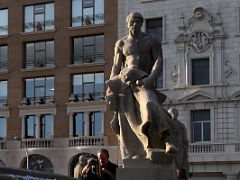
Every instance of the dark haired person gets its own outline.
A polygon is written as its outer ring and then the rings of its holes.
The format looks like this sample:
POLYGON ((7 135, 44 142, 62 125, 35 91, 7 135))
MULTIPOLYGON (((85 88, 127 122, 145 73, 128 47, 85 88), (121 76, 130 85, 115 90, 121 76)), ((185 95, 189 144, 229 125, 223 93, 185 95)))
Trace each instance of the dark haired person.
POLYGON ((98 160, 92 158, 88 160, 88 161, 87 165, 83 168, 82 173, 83 179, 86 180, 115 180, 116 178, 116 170, 118 166, 110 161, 109 158, 109 153, 107 149, 101 149, 97 151, 97 154, 98 160))

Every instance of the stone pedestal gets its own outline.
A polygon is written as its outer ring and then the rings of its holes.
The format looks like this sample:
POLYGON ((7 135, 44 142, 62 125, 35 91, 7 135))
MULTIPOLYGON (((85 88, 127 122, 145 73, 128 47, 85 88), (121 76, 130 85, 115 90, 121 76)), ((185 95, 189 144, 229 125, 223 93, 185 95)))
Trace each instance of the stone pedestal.
POLYGON ((165 165, 153 163, 148 159, 125 159, 127 160, 123 160, 124 167, 122 168, 118 168, 117 171, 117 180, 177 180, 176 173, 176 169, 174 164, 173 163, 165 165))

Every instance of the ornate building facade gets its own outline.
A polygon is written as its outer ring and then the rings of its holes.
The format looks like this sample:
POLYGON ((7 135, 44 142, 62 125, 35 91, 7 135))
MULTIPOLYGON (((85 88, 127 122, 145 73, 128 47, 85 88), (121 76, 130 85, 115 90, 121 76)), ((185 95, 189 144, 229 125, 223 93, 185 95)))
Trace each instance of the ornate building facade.
POLYGON ((98 149, 104 146, 109 149, 111 160, 117 163, 117 147, 116 138, 110 128, 106 106, 103 100, 104 92, 104 82, 109 76, 112 60, 114 44, 117 38, 117 0, 32 0, 21 0, 15 1, 1 0, 0 5, 0 123, 0 166, 31 169, 73 176, 73 168, 78 162, 79 155, 87 153, 95 154, 98 149))
POLYGON ((118 22, 119 38, 127 34, 127 29, 124 25, 126 16, 131 12, 136 11, 142 13, 145 18, 143 31, 155 34, 162 40, 163 56, 164 60, 162 70, 157 83, 159 90, 168 96, 167 101, 165 103, 166 108, 173 107, 177 108, 179 112, 179 120, 186 125, 188 132, 188 137, 190 142, 189 151, 189 156, 191 179, 228 180, 236 180, 240 179, 239 173, 240 165, 240 90, 240 56, 239 52, 240 48, 240 2, 235 0, 216 0, 212 1, 204 0, 196 0, 192 1, 186 0, 122 0, 118 2, 118 22))

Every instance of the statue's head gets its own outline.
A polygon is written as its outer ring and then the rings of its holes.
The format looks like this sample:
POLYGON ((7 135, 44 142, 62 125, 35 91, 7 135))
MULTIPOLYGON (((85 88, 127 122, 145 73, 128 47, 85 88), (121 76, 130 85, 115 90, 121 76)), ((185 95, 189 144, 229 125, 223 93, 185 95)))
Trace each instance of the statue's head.
POLYGON ((178 110, 175 108, 169 108, 168 112, 171 116, 173 120, 176 120, 178 116, 178 110))
POLYGON ((138 12, 133 12, 129 14, 126 18, 126 23, 128 28, 130 28, 132 26, 133 22, 138 22, 140 27, 142 26, 143 22, 143 18, 142 14, 141 14, 138 12))

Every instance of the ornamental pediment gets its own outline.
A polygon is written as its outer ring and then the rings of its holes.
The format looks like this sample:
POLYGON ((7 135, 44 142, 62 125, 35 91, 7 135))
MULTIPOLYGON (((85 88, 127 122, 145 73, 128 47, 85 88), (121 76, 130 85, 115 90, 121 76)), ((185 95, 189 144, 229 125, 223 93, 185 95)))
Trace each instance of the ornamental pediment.
POLYGON ((224 34, 222 28, 222 24, 220 15, 219 11, 214 19, 211 14, 205 9, 201 7, 197 7, 196 9, 195 7, 193 14, 190 18, 186 20, 186 18, 182 15, 180 18, 180 26, 177 26, 179 30, 183 31, 182 33, 178 35, 175 41, 177 43, 186 43, 187 47, 192 50, 196 52, 201 52, 205 51, 211 46, 213 37, 214 38, 222 38, 224 34))
POLYGON ((234 93, 231 97, 231 99, 240 99, 240 91, 238 91, 234 93))
POLYGON ((216 98, 204 92, 199 91, 195 91, 197 92, 194 92, 188 95, 183 97, 178 100, 180 102, 199 102, 208 101, 212 101, 216 100, 216 98))

